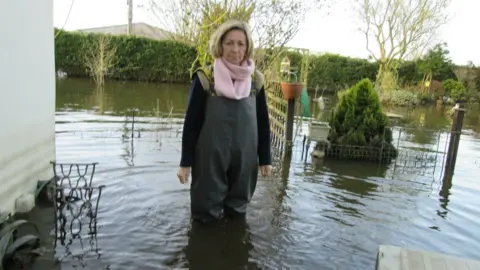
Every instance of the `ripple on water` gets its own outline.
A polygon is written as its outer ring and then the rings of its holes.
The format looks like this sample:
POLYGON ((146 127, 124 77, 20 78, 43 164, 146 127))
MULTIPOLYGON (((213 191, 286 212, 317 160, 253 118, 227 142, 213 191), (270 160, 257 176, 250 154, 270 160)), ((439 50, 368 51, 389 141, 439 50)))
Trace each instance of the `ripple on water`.
MULTIPOLYGON (((324 160, 313 164, 304 164, 297 160, 292 163, 289 179, 260 180, 247 216, 247 224, 224 222, 212 227, 197 228, 189 222, 189 186, 179 185, 175 174, 178 163, 180 139, 175 133, 166 134, 149 131, 143 131, 134 138, 122 138, 123 123, 114 117, 107 117, 108 123, 81 122, 97 118, 79 114, 74 115, 76 123, 68 123, 70 115, 62 115, 63 122, 57 125, 57 157, 59 162, 99 162, 94 179, 96 185, 106 185, 99 204, 97 240, 93 242, 99 247, 101 255, 86 251, 88 239, 84 235, 83 248, 76 238, 70 245, 71 254, 62 260, 62 269, 70 269, 74 265, 86 269, 103 269, 107 264, 112 269, 163 269, 174 268, 213 269, 212 264, 227 269, 370 269, 374 267, 378 245, 387 244, 445 252, 455 255, 479 259, 480 237, 478 232, 480 211, 478 200, 480 193, 475 181, 468 177, 466 171, 473 172, 473 166, 460 157, 452 189, 446 194, 440 194, 441 184, 425 177, 399 176, 392 180, 385 176, 394 169, 360 164, 324 160)), ((56 248, 58 257, 67 256, 65 245, 56 248)), ((152 131, 153 125, 139 122, 138 127, 152 131)), ((469 151, 464 144, 462 151, 469 151)))

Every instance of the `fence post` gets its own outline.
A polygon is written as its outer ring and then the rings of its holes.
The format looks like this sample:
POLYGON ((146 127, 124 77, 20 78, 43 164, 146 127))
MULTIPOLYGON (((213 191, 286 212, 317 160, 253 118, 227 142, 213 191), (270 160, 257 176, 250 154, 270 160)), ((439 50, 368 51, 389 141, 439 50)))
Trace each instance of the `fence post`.
POLYGON ((456 106, 453 110, 454 110, 453 120, 450 133, 450 137, 447 155, 445 170, 445 180, 451 181, 454 173, 456 161, 461 134, 463 123, 464 115, 466 110, 460 106, 456 106))
POLYGON ((289 99, 288 101, 287 110, 286 131, 286 146, 285 144, 286 149, 285 153, 290 153, 293 145, 293 129, 295 110, 295 99, 289 99))

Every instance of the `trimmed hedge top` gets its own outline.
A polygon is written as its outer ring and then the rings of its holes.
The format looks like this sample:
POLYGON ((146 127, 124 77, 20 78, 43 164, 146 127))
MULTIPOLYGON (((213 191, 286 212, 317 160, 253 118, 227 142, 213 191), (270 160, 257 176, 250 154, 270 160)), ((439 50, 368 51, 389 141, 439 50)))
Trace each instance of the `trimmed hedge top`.
MULTIPOLYGON (((116 55, 116 66, 106 74, 106 78, 121 80, 128 80, 150 82, 167 82, 190 83, 190 68, 197 55, 195 48, 188 44, 169 40, 157 40, 140 37, 122 35, 124 36, 111 36, 111 44, 117 48, 116 55)), ((311 55, 309 61, 308 89, 313 90, 318 85, 321 91, 325 88, 325 92, 333 92, 353 86, 362 79, 367 78, 374 82, 378 68, 378 64, 365 59, 353 58, 332 54, 323 54, 321 55, 311 55)), ((83 60, 85 54, 91 48, 91 44, 102 35, 97 33, 69 32, 55 29, 56 34, 55 45, 55 53, 56 69, 66 72, 71 77, 84 77, 88 76, 83 60)), ((398 70, 401 83, 421 82, 423 76, 414 62, 405 62, 398 70)), ((301 56, 290 55, 293 66, 298 65, 301 60, 301 56)), ((442 81, 449 78, 437 78, 442 81)))

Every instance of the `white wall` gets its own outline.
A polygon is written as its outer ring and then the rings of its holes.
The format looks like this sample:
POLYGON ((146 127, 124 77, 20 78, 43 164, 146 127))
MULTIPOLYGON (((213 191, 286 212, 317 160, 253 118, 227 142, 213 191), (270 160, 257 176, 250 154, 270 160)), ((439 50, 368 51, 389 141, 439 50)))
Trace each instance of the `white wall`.
POLYGON ((0 212, 10 212, 14 211, 15 200, 21 195, 35 191, 38 180, 47 180, 53 178, 53 172, 49 162, 55 160, 55 79, 53 13, 53 0, 3 0, 0 9, 0 212))

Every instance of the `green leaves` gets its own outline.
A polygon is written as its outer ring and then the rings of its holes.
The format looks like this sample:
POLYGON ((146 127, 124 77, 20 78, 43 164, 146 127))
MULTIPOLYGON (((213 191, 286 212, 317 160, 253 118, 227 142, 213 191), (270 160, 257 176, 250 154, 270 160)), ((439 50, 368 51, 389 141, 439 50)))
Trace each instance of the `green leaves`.
MULTIPOLYGON (((190 80, 189 71, 191 64, 196 59, 196 52, 195 48, 187 44, 170 40, 157 40, 140 37, 130 36, 111 36, 110 45, 116 48, 115 59, 115 64, 108 73, 106 78, 125 80, 130 80, 154 82, 187 82, 190 80)), ((103 34, 91 34, 68 32, 62 32, 55 40, 55 51, 56 69, 64 71, 70 76, 79 76, 83 77, 88 76, 87 69, 83 60, 85 54, 95 41, 103 36, 103 34)))
POLYGON ((13 231, 8 231, 7 233, 0 237, 0 270, 2 270, 4 269, 4 265, 3 265, 6 258, 6 254, 7 250, 12 238, 13 231))
MULTIPOLYGON (((39 242, 39 238, 34 235, 25 235, 15 240, 15 233, 18 228, 23 225, 29 222, 25 220, 17 220, 10 223, 8 220, 1 223, 0 238, 0 270, 4 270, 4 263, 9 259, 13 257, 18 251, 23 250, 27 248, 32 248, 38 246, 39 242)), ((38 231, 35 225, 34 228, 38 231)))
POLYGON ((8 219, 10 215, 5 213, 1 213, 0 211, 0 224, 3 224, 7 219, 8 221, 8 219))
POLYGON ((388 118, 384 113, 380 105, 380 101, 378 95, 374 89, 372 82, 368 79, 363 79, 356 84, 342 95, 333 113, 330 118, 330 124, 331 128, 329 136, 329 140, 335 152, 341 158, 349 158, 370 160, 374 159, 383 158, 383 154, 390 155, 396 155, 396 151, 391 143, 392 139, 391 130, 387 127, 388 123, 388 118), (362 152, 362 147, 369 147, 362 152), (383 153, 382 148, 389 148, 383 153))
POLYGON ((450 97, 454 100, 457 101, 461 100, 465 95, 465 87, 462 83, 452 79, 448 79, 443 82, 443 85, 446 95, 450 97))
POLYGON ((9 245, 5 253, 5 257, 8 258, 12 257, 15 253, 15 252, 28 247, 34 247, 38 245, 39 243, 39 239, 37 236, 31 235, 26 235, 19 238, 9 245))
POLYGON ((11 223, 7 223, 0 231, 0 237, 2 237, 8 233, 8 232, 13 231, 17 228, 23 224, 25 224, 28 222, 25 220, 18 220, 11 223))

